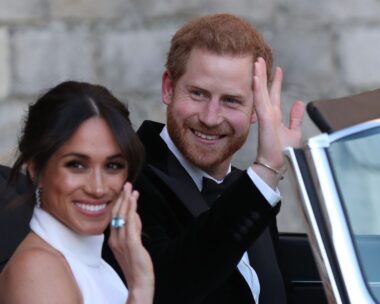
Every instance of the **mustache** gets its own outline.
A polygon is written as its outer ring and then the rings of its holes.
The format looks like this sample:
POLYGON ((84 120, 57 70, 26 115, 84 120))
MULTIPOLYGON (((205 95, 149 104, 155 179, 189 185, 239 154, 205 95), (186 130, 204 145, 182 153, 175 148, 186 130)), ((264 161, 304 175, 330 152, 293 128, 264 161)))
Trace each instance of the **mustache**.
POLYGON ((199 123, 191 123, 193 124, 188 124, 187 127, 198 132, 210 135, 226 135, 231 134, 231 128, 227 125, 229 124, 224 124, 217 126, 212 127, 204 125, 205 124, 199 123))

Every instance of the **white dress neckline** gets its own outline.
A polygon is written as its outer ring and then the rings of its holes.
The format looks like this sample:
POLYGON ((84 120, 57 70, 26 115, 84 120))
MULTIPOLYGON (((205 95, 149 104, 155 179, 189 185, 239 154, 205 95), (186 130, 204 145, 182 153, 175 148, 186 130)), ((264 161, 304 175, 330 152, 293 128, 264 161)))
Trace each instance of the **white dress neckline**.
POLYGON ((83 297, 83 303, 87 304, 106 303, 126 303, 128 292, 125 286, 118 275, 101 257, 102 246, 104 241, 104 235, 92 235, 90 236, 77 234, 53 216, 41 208, 35 207, 30 224, 31 230, 63 255, 68 263, 75 278, 83 297))

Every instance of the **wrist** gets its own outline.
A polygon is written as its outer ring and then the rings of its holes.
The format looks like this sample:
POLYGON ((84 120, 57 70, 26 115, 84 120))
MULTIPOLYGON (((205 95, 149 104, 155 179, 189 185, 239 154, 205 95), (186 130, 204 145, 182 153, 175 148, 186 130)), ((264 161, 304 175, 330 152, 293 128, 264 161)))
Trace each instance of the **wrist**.
POLYGON ((275 166, 270 163, 259 158, 253 163, 252 167, 256 173, 268 183, 268 185, 272 186, 274 190, 280 180, 282 180, 286 171, 287 167, 283 166, 279 168, 275 166))
POLYGON ((277 176, 278 180, 282 180, 286 171, 286 167, 284 166, 280 168, 277 168, 272 165, 269 163, 268 162, 257 159, 254 162, 254 164, 263 167, 268 170, 276 176, 277 176))
POLYGON ((144 303, 152 303, 153 299, 154 291, 153 285, 152 287, 140 288, 132 288, 128 290, 128 299, 127 303, 130 304, 139 303, 137 304, 144 303))

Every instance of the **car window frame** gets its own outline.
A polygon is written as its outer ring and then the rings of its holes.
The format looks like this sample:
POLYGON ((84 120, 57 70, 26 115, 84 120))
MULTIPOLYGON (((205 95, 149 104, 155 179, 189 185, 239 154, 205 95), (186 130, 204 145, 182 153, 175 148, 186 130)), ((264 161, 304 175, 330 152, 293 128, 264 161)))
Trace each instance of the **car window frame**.
POLYGON ((333 143, 366 131, 380 127, 380 119, 370 120, 329 134, 323 133, 308 139, 303 147, 299 149, 287 148, 284 152, 291 164, 292 169, 297 182, 301 205, 306 222, 307 231, 320 274, 323 281, 327 297, 331 301, 338 303, 376 303, 369 289, 362 271, 344 206, 335 177, 328 151, 329 146, 333 143), (305 164, 301 165, 303 157, 305 164), (316 217, 319 211, 320 217, 316 217))

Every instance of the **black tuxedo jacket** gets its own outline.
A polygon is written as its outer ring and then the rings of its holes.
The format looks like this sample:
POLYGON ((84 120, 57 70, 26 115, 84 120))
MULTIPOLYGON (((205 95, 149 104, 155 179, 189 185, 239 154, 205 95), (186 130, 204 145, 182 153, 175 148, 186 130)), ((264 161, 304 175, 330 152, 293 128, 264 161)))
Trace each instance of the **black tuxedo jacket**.
POLYGON ((30 200, 30 196, 33 195, 32 190, 32 186, 26 176, 22 175, 12 185, 8 185, 8 180, 10 172, 10 168, 0 165, 0 271, 1 271, 19 244, 24 238, 29 231, 29 224, 33 209, 32 204, 27 204, 26 201, 30 200))
POLYGON ((275 222, 275 216, 279 210, 279 206, 272 208, 252 182, 246 172, 241 172, 233 183, 218 199, 210 209, 206 203, 194 182, 167 147, 159 135, 163 127, 162 124, 147 121, 138 129, 138 134, 146 149, 146 163, 142 173, 135 184, 140 193, 139 210, 143 226, 143 241, 153 260, 156 278, 155 303, 254 303, 252 295, 246 282, 236 268, 244 252, 248 250, 250 261, 258 275, 261 287, 259 303, 286 303, 284 286, 277 261, 271 233, 268 227, 275 222))

